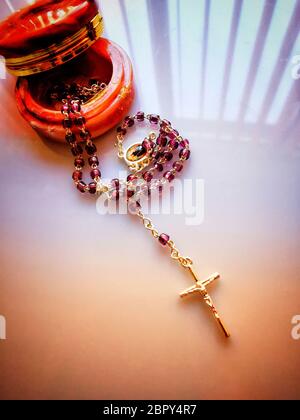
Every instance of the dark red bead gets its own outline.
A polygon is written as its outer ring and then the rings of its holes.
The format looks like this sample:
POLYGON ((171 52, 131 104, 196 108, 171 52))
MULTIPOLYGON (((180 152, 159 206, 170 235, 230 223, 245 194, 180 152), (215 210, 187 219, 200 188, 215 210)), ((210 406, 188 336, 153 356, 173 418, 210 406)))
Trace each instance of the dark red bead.
POLYGON ((169 147, 174 150, 176 150, 178 148, 179 144, 177 140, 175 139, 170 139, 169 143, 169 147))
POLYGON ((84 140, 89 139, 87 138, 91 138, 91 135, 89 131, 87 130, 82 130, 84 131, 80 131, 80 137, 84 140))
POLYGON ((160 118, 159 115, 152 114, 151 116, 150 114, 149 121, 154 124, 158 124, 160 118))
POLYGON ((82 149, 81 145, 77 144, 71 147, 71 151, 74 156, 77 156, 83 153, 83 149, 82 149))
POLYGON ((150 182, 153 178, 153 176, 152 172, 148 171, 144 173, 143 176, 143 177, 146 182, 150 182))
POLYGON ((128 188, 127 193, 127 198, 131 198, 135 193, 134 190, 129 190, 128 188))
POLYGON ((190 150, 188 149, 182 149, 179 154, 179 157, 185 160, 188 160, 190 156, 190 150))
POLYGON ((98 178, 98 177, 100 178, 101 177, 101 173, 99 169, 93 169, 90 173, 92 179, 98 178))
POLYGON ((189 140, 185 139, 183 140, 181 140, 180 145, 182 148, 187 148, 189 145, 189 140))
POLYGON ((69 105, 67 104, 63 104, 62 108, 61 106, 61 111, 64 115, 64 113, 69 113, 70 111, 69 105))
POLYGON ((76 141, 76 137, 74 133, 67 133, 65 137, 66 141, 70 144, 74 143, 76 141))
POLYGON ((72 175, 72 179, 75 181, 78 181, 82 179, 82 172, 78 170, 77 170, 75 171, 74 171, 72 175))
POLYGON ((96 153, 97 152, 97 148, 96 148, 95 144, 91 143, 89 144, 87 144, 85 148, 87 153, 90 155, 92 155, 96 153))
POLYGON ((173 157, 173 154, 170 152, 165 152, 164 155, 163 155, 166 160, 167 161, 171 161, 173 157))
POLYGON ((76 126, 80 126, 79 127, 83 126, 86 122, 85 118, 86 117, 80 116, 76 118, 75 121, 76 126))
POLYGON ((177 139, 175 138, 179 136, 179 132, 176 130, 174 130, 170 132, 169 131, 168 135, 170 139, 177 139))
POLYGON ((99 161, 97 156, 90 156, 88 160, 89 162, 89 164, 90 166, 95 165, 99 165, 99 161))
POLYGON ((127 131, 126 128, 124 128, 120 126, 118 127, 117 128, 117 133, 123 135, 123 136, 126 135, 127 131))
POLYGON ((86 192, 85 191, 86 185, 83 181, 80 181, 77 185, 77 189, 82 193, 86 192))
POLYGON ((127 176, 127 181, 129 182, 133 182, 131 181, 137 180, 137 176, 133 174, 131 174, 127 176))
POLYGON ((119 179, 115 178, 116 179, 112 179, 111 183, 114 188, 118 190, 120 186, 120 182, 119 179))
POLYGON ((136 115, 136 119, 140 122, 144 121, 145 116, 144 112, 137 112, 136 115))
POLYGON ((169 171, 164 174, 164 178, 168 180, 169 182, 173 181, 175 177, 173 173, 170 171, 169 171))
POLYGON ((154 166, 157 171, 162 172, 163 170, 163 165, 160 163, 155 163, 155 165, 154 166))
POLYGON ((124 124, 125 123, 127 127, 132 127, 134 124, 134 120, 133 118, 128 116, 128 118, 127 116, 124 120, 124 124))
POLYGON ((164 147, 166 146, 168 141, 166 137, 165 136, 161 136, 161 134, 157 139, 156 141, 157 145, 162 146, 160 147, 164 147))
POLYGON ((73 124, 72 125, 72 120, 68 118, 65 118, 62 122, 63 127, 66 128, 71 128, 73 124))
POLYGON ((163 128, 171 126, 171 122, 165 119, 163 121, 162 119, 160 126, 163 128))
POLYGON ((75 113, 76 112, 80 112, 81 108, 81 107, 80 103, 76 101, 76 102, 71 103, 71 111, 75 113))
POLYGON ((166 132, 162 127, 159 132, 159 136, 166 137, 168 134, 167 130, 166 132))
POLYGON ((153 157, 154 157, 155 160, 158 160, 162 157, 162 153, 160 152, 156 152, 153 157))
POLYGON ((90 194, 96 194, 97 188, 97 184, 95 182, 91 182, 90 184, 89 182, 89 190, 90 194))
POLYGON ((159 237, 158 239, 160 243, 164 246, 166 246, 170 239, 169 235, 162 233, 159 237))
POLYGON ((81 157, 77 158, 74 161, 74 166, 77 167, 82 167, 80 168, 84 167, 85 163, 83 158, 81 157))
POLYGON ((173 168, 178 172, 179 172, 183 169, 183 165, 182 164, 180 161, 177 161, 173 163, 173 168))

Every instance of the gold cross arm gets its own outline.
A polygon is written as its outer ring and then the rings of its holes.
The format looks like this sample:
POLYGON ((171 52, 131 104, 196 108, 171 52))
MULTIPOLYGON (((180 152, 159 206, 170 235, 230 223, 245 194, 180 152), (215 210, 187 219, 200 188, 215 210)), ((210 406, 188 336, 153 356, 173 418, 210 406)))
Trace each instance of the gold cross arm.
POLYGON ((206 287, 216 280, 220 278, 220 273, 215 273, 205 280, 200 281, 194 271, 192 266, 188 267, 196 283, 195 285, 183 291, 180 295, 182 298, 188 296, 192 294, 199 293, 203 298, 205 302, 208 306, 212 312, 215 319, 221 328, 226 338, 230 338, 230 335, 219 315, 216 309, 210 296, 207 291, 206 287))

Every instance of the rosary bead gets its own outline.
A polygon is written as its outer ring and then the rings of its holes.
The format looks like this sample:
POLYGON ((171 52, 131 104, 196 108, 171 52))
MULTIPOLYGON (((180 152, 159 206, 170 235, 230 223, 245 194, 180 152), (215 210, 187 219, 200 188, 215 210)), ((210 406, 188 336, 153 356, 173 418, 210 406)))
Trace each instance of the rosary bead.
POLYGON ((164 246, 166 246, 170 239, 169 235, 162 233, 159 237, 158 239, 161 245, 162 244, 164 246))
POLYGON ((131 182, 137 180, 137 176, 133 174, 129 174, 127 177, 127 182, 131 182))
POLYGON ((176 150, 178 148, 179 144, 177 140, 176 139, 172 139, 169 141, 169 145, 171 149, 176 150))
POLYGON ((81 193, 83 193, 85 192, 86 185, 85 182, 81 181, 79 183, 78 181, 77 188, 81 193))
POLYGON ((94 143, 90 143, 85 146, 86 152, 90 155, 92 155, 96 153, 97 151, 97 149, 94 143))
POLYGON ((72 177, 74 181, 77 181, 82 180, 82 172, 78 170, 77 170, 73 172, 72 177))
POLYGON ((185 160, 188 160, 190 156, 190 150, 185 148, 186 149, 182 149, 179 154, 179 157, 185 160))
POLYGON ((86 122, 86 121, 85 117, 81 116, 80 116, 76 118, 75 121, 76 126, 82 127, 86 122))
POLYGON ((81 106, 79 102, 73 102, 71 105, 71 111, 75 113, 76 112, 80 112, 81 108, 81 106))
POLYGON ((140 112, 142 111, 136 113, 136 117, 137 121, 141 122, 144 121, 145 116, 144 112, 140 112))
POLYGON ((71 151, 74 156, 77 156, 83 153, 83 149, 82 149, 81 145, 77 144, 71 147, 71 151))
POLYGON ((143 176, 143 177, 146 182, 150 182, 153 178, 153 176, 152 172, 148 171, 144 173, 143 176))
POLYGON ((124 120, 124 124, 125 123, 127 127, 132 127, 134 124, 134 120, 133 118, 128 116, 128 118, 127 116, 124 120))
POLYGON ((170 152, 165 152, 164 155, 163 155, 166 160, 167 161, 171 161, 173 157, 173 154, 170 152))
POLYGON ((127 189, 127 198, 131 198, 135 193, 135 192, 136 191, 132 190, 127 189))
POLYGON ((163 120, 162 120, 160 125, 162 129, 163 128, 171 126, 171 122, 165 119, 163 120))
POLYGON ((159 160, 162 156, 162 153, 160 152, 156 152, 153 157, 155 160, 159 160))
POLYGON ((127 132, 126 128, 121 127, 120 125, 117 129, 117 133, 122 135, 125 136, 127 132))
POLYGON ((90 184, 89 182, 89 193, 92 194, 96 194, 97 188, 97 184, 95 182, 91 182, 90 184))
POLYGON ((61 106, 61 111, 64 115, 64 113, 68 113, 70 112, 69 105, 67 104, 63 104, 62 108, 61 106))
POLYGON ((158 124, 158 123, 160 119, 159 115, 151 114, 149 118, 150 123, 154 124, 158 124))
POLYGON ((85 130, 80 131, 80 137, 84 140, 85 140, 91 137, 91 135, 89 131, 85 129, 85 130))
POLYGON ((168 133, 168 137, 171 139, 177 139, 175 138, 179 136, 179 132, 176 130, 174 130, 168 133))
POLYGON ((88 159, 89 164, 90 166, 95 165, 99 165, 99 161, 97 156, 93 155, 95 156, 90 156, 88 159))
POLYGON ((170 171, 169 171, 164 174, 164 178, 168 180, 169 182, 173 181, 175 177, 173 173, 170 171))
POLYGON ((157 171, 162 172, 163 170, 163 165, 162 164, 157 162, 154 166, 157 171))
POLYGON ((113 187, 117 190, 119 190, 120 186, 120 182, 119 179, 115 178, 116 179, 112 179, 111 183, 113 187))
POLYGON ((99 169, 93 169, 90 173, 92 179, 99 178, 101 177, 101 173, 99 169))
POLYGON ((180 142, 180 146, 183 148, 187 148, 189 145, 189 140, 185 139, 180 142))
POLYGON ((67 133, 65 137, 66 141, 71 144, 75 142, 76 138, 75 134, 73 133, 67 133))
POLYGON ((81 157, 77 158, 74 161, 74 166, 77 167, 82 167, 80 168, 84 167, 85 163, 83 158, 81 157))
POLYGON ((183 169, 183 165, 182 164, 180 161, 177 161, 173 163, 173 168, 178 172, 179 172, 183 169))
POLYGON ((72 120, 68 118, 65 118, 62 122, 63 127, 66 128, 71 128, 73 124, 72 125, 72 120))
POLYGON ((165 147, 166 146, 168 141, 166 137, 161 135, 157 138, 156 142, 157 144, 158 145, 162 147, 165 147))

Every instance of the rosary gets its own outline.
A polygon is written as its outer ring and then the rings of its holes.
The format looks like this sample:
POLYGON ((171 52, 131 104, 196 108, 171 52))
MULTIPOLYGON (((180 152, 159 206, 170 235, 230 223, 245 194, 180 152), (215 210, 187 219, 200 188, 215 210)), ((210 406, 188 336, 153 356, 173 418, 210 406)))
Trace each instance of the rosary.
POLYGON ((138 112, 131 116, 127 116, 117 130, 117 137, 116 146, 118 150, 118 157, 124 160, 131 172, 125 180, 113 179, 106 185, 101 180, 101 175, 97 153, 97 149, 86 126, 86 121, 82 111, 82 105, 95 95, 101 93, 106 89, 106 85, 95 80, 91 80, 88 87, 74 83, 70 85, 61 83, 55 86, 49 91, 49 95, 52 100, 61 102, 62 124, 65 129, 65 138, 75 159, 74 164, 75 168, 72 177, 76 187, 80 192, 95 195, 107 194, 108 199, 118 201, 122 195, 127 201, 128 205, 141 220, 144 226, 161 245, 169 248, 171 258, 178 262, 181 266, 190 272, 195 282, 193 286, 179 294, 183 298, 192 294, 199 294, 207 305, 224 334, 228 338, 230 334, 224 325, 207 290, 208 285, 220 278, 219 274, 215 273, 205 280, 200 280, 194 270, 193 262, 190 258, 182 256, 170 236, 164 233, 159 233, 149 218, 145 216, 141 209, 140 198, 146 186, 150 195, 150 182, 161 191, 165 183, 172 182, 177 174, 182 171, 184 164, 190 157, 189 141, 180 136, 178 131, 174 129, 169 121, 155 114, 147 115, 143 112, 138 112), (125 137, 129 128, 146 121, 160 133, 156 135, 153 131, 141 142, 133 144, 125 151, 123 145, 125 137), (83 167, 85 166, 84 149, 88 158, 91 180, 87 183, 83 181, 83 167), (164 171, 164 164, 170 164, 174 160, 171 169, 164 171), (154 173, 160 173, 163 175, 154 181, 154 173))

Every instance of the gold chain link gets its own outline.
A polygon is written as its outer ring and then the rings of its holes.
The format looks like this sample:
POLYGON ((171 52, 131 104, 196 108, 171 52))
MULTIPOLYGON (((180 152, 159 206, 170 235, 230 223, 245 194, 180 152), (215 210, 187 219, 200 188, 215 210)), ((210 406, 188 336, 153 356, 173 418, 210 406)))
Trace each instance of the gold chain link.
MULTIPOLYGON (((193 265, 193 261, 188 257, 183 257, 180 253, 175 244, 172 240, 169 240, 167 244, 169 246, 171 254, 171 258, 179 262, 184 268, 188 268, 192 266, 193 265)), ((157 230, 154 226, 150 218, 146 217, 140 209, 137 213, 137 215, 142 221, 145 228, 151 232, 153 237, 157 239, 160 236, 158 231, 157 230)))
POLYGON ((115 147, 119 148, 118 149, 118 156, 121 160, 124 156, 124 151, 123 147, 124 137, 122 135, 118 134, 117 137, 117 142, 115 143, 115 147))

